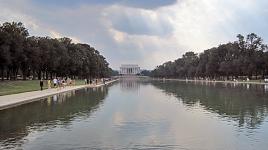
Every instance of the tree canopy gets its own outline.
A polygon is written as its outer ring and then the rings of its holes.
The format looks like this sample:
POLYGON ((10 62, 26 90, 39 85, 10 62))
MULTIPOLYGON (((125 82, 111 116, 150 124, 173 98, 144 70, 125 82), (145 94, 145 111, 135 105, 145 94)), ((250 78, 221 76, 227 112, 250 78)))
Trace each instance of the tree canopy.
POLYGON ((105 57, 100 54, 99 51, 87 44, 77 43, 72 43, 72 39, 66 37, 62 38, 39 37, 33 36, 29 36, 28 30, 25 28, 21 22, 7 22, 0 25, 0 66, 1 76, 2 80, 7 79, 16 79, 21 76, 24 79, 31 77, 35 79, 36 77, 41 78, 63 77, 67 77, 92 78, 97 78, 110 76, 112 72, 112 68, 109 68, 109 64, 106 60, 105 57))
POLYGON ((223 79, 229 79, 230 76, 236 78, 240 76, 245 76, 250 78, 254 76, 257 77, 263 77, 268 74, 268 56, 267 45, 263 43, 263 39, 254 33, 250 33, 245 37, 239 33, 237 36, 237 40, 233 42, 226 43, 206 50, 199 54, 192 52, 186 52, 182 57, 177 59, 174 61, 169 61, 163 64, 156 67, 152 72, 152 77, 180 78, 200 78, 223 79))

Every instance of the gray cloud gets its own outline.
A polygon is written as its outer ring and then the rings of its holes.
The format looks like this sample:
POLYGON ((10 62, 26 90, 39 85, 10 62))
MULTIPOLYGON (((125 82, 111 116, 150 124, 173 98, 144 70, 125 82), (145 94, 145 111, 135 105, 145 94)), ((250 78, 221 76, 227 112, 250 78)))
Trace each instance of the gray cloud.
POLYGON ((33 3, 37 5, 53 6, 60 7, 74 7, 84 5, 112 5, 116 4, 117 5, 121 5, 129 7, 139 8, 148 9, 154 9, 165 6, 171 5, 175 3, 176 3, 177 0, 74 0, 44 0, 32 0, 33 3))
POLYGON ((174 29, 171 23, 167 17, 162 15, 156 14, 155 12, 151 11, 146 11, 133 9, 125 8, 114 8, 107 12, 108 14, 107 19, 108 17, 111 22, 112 26, 117 30, 130 34, 137 35, 151 35, 164 36, 172 34, 172 33, 174 29))
POLYGON ((170 5, 175 4, 177 0, 123 0, 119 3, 126 5, 127 6, 139 8, 152 9, 158 8, 161 7, 170 5))
POLYGON ((198 52, 225 42, 231 41, 235 39, 236 34, 240 33, 245 34, 255 32, 267 40, 268 36, 266 29, 268 25, 267 21, 268 15, 266 6, 268 4, 266 0, 260 0, 256 1, 248 0, 228 0, 224 1, 220 0, 208 0, 204 1, 188 0, 182 0, 174 4, 175 0, 166 1, 154 0, 145 1, 137 0, 93 0, 89 1, 85 0, 48 1, 34 0, 1 0, 0 11, 0 23, 8 21, 20 21, 24 23, 32 35, 41 36, 50 36, 54 37, 61 36, 67 36, 81 42, 88 43, 97 49, 106 57, 112 68, 117 69, 123 63, 136 63, 144 68, 151 69, 165 61, 172 60, 179 57, 186 51, 192 50, 198 52))

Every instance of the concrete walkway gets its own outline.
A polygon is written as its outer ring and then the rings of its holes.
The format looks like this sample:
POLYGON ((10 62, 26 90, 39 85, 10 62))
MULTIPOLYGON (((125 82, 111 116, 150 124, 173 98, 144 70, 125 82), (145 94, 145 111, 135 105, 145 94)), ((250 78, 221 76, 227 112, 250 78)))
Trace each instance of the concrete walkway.
MULTIPOLYGON (((46 97, 60 93, 76 90, 84 88, 91 88, 103 86, 105 84, 100 84, 96 85, 88 85, 70 86, 64 88, 58 89, 54 88, 50 89, 48 89, 41 91, 35 91, 22 93, 9 95, 1 96, 0 97, 0 110, 1 110, 13 107, 24 104, 39 100, 46 97)), ((114 82, 118 80, 113 80, 111 81, 106 82, 106 85, 114 82)))

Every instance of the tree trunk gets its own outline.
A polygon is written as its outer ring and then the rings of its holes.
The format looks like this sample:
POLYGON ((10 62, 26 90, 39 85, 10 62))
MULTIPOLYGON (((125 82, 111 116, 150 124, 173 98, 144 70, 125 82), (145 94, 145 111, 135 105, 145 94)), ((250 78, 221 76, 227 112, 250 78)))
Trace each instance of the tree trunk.
POLYGON ((10 78, 10 70, 8 68, 7 73, 7 80, 11 79, 10 78))
POLYGON ((26 80, 27 75, 23 74, 23 80, 26 80))
POLYGON ((16 78, 16 72, 14 68, 13 67, 12 71, 11 75, 12 73, 12 78, 11 76, 12 79, 10 80, 15 80, 16 78))
POLYGON ((18 70, 19 69, 15 69, 15 80, 17 80, 18 70))
POLYGON ((36 72, 37 71, 33 70, 33 80, 37 79, 36 78, 36 72))
POLYGON ((48 71, 45 72, 46 80, 48 80, 48 71))
POLYGON ((1 80, 4 81, 4 68, 2 66, 1 73, 1 80))
POLYGON ((38 74, 38 80, 41 80, 41 71, 39 69, 38 74))
POLYGON ((23 70, 22 71, 23 80, 26 80, 27 75, 27 71, 24 71, 27 69, 23 70))

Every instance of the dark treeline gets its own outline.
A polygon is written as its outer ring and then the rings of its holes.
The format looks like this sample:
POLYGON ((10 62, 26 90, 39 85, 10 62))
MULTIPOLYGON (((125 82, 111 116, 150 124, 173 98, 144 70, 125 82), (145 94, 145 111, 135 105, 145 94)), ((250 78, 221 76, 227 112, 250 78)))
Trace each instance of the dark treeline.
POLYGON ((201 78, 220 79, 224 80, 232 78, 247 77, 250 79, 253 77, 258 78, 264 78, 268 73, 268 57, 267 46, 263 42, 262 38, 253 33, 251 33, 245 37, 239 34, 237 37, 238 39, 237 41, 231 42, 224 44, 218 46, 207 50, 199 54, 192 52, 186 52, 182 57, 172 62, 170 61, 158 66, 153 70, 151 75, 154 77, 179 78, 201 78))
POLYGON ((22 23, 18 22, 13 22, 11 23, 7 22, 0 25, 0 67, 1 79, 16 80, 19 76, 23 79, 31 78, 36 79, 36 78, 41 79, 42 78, 47 79, 55 77, 61 77, 84 78, 97 78, 106 77, 110 75, 112 70, 109 68, 108 63, 105 59, 99 52, 99 51, 87 44, 82 44, 80 43, 74 44, 70 38, 60 38, 56 39, 48 37, 41 37, 29 36, 28 30, 24 27, 22 23))

